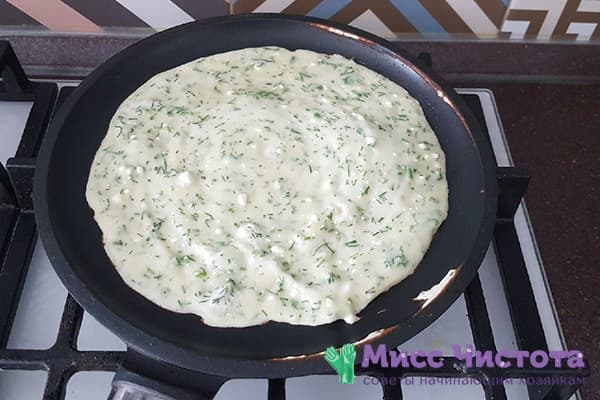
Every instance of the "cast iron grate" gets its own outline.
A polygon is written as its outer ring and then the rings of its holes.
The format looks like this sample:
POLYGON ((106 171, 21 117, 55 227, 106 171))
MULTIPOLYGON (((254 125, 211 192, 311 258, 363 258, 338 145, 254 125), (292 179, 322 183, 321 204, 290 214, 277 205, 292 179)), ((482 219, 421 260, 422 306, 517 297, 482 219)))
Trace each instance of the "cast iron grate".
MULTIPOLYGON (((0 70, 3 80, 0 84, 0 101, 34 101, 16 156, 8 160, 6 168, 0 164, 0 370, 43 370, 48 372, 43 398, 47 400, 64 399, 68 380, 75 373, 81 371, 117 371, 121 374, 127 371, 120 369, 123 363, 145 364, 148 375, 157 378, 178 375, 170 385, 195 387, 198 380, 215 380, 226 381, 227 377, 215 377, 180 371, 155 361, 150 361, 130 351, 77 351, 76 343, 83 316, 83 309, 68 295, 55 344, 47 350, 7 349, 6 345, 37 236, 31 194, 37 151, 53 110, 67 98, 73 89, 64 87, 57 96, 57 84, 29 81, 8 42, 0 40, 0 70)), ((498 167, 499 200, 494 242, 518 347, 524 351, 548 350, 543 329, 513 221, 514 214, 525 192, 529 178, 524 170, 512 167, 502 168, 498 167)), ((587 368, 578 369, 547 367, 540 370, 532 367, 503 369, 467 367, 463 361, 453 357, 442 357, 443 368, 401 369, 358 368, 357 375, 368 375, 379 379, 402 376, 462 378, 475 378, 481 383, 486 399, 507 400, 505 386, 497 384, 497 378, 574 377, 576 384, 555 383, 546 386, 528 385, 529 399, 534 400, 566 400, 580 387, 581 378, 590 375, 587 368)), ((465 291, 465 300, 475 347, 479 351, 496 350, 492 329, 480 281, 478 275, 465 291)), ((285 400, 285 379, 271 379, 268 388, 268 400, 285 400)), ((487 133, 481 106, 476 96, 463 95, 465 100, 487 133)), ((383 385, 383 400, 402 400, 402 391, 400 385, 383 385)), ((430 64, 430 57, 423 55, 420 60, 430 64)))

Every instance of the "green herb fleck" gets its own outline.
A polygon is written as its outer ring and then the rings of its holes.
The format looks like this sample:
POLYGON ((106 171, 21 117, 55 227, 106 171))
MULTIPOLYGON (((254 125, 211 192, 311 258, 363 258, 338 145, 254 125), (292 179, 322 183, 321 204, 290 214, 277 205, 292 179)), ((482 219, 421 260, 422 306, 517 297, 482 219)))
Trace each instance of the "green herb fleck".
POLYGON ((320 249, 325 248, 332 254, 335 254, 335 250, 333 250, 330 246, 328 242, 324 242, 316 248, 313 254, 313 256, 317 254, 317 253, 320 249))
POLYGON ((185 255, 181 256, 177 256, 176 258, 176 261, 178 266, 195 261, 195 258, 191 255, 185 255))
POLYGON ((403 251, 400 254, 393 256, 389 258, 384 261, 384 264, 386 268, 399 267, 399 266, 406 267, 408 263, 408 260, 403 251))
POLYGON ((198 271, 196 271, 195 275, 196 277, 201 279, 206 277, 207 275, 207 271, 203 268, 199 268, 198 271))
POLYGON ((329 272, 327 280, 328 284, 332 284, 336 279, 340 279, 341 277, 340 275, 333 272, 329 272))

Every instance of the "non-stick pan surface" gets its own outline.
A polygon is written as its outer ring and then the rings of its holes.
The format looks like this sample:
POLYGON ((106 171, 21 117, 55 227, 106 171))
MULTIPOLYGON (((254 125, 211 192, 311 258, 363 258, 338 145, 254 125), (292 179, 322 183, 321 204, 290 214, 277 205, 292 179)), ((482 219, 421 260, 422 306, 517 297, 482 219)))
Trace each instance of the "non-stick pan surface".
POLYGON ((471 281, 490 243, 496 208, 495 164, 489 144, 456 94, 438 80, 434 81, 405 56, 392 50, 388 42, 361 31, 311 18, 255 15, 219 18, 188 24, 156 34, 123 51, 104 64, 83 81, 56 114, 42 147, 36 172, 34 197, 40 234, 51 261, 67 289, 87 311, 139 352, 185 368, 234 377, 272 377, 298 375, 328 370, 321 356, 278 359, 284 357, 319 353, 328 346, 360 341, 372 332, 385 328, 375 339, 379 342, 397 345, 419 332, 450 306, 471 281), (374 300, 360 315, 360 320, 352 325, 339 321, 324 326, 312 327, 273 323, 247 328, 215 328, 204 325, 199 317, 171 312, 156 306, 124 284, 103 250, 100 231, 85 200, 85 188, 92 160, 106 132, 110 119, 122 101, 149 78, 165 70, 200 57, 236 49, 267 45, 340 54, 353 59, 403 86, 419 101, 447 156, 447 175, 450 193, 449 215, 436 235, 428 252, 414 274, 374 300), (454 277, 431 303, 424 307, 422 301, 412 300, 421 292, 439 283, 452 268, 456 270, 454 277))

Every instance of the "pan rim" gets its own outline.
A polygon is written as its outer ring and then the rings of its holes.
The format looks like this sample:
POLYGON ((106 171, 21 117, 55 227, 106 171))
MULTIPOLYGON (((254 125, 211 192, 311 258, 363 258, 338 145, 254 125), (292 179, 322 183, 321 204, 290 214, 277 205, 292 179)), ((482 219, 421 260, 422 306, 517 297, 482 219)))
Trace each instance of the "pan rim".
MULTIPOLYGON (((46 199, 48 188, 46 176, 36 172, 34 186, 34 202, 40 235, 50 259, 60 278, 71 294, 91 315, 102 315, 102 322, 109 323, 113 331, 130 346, 140 353, 158 360, 198 371, 236 377, 285 377, 327 371, 328 367, 321 357, 299 358, 283 362, 273 359, 240 359, 202 354, 188 350, 169 342, 150 335, 116 314, 94 296, 83 281, 79 280, 62 251, 51 223, 50 211, 46 199)), ((494 158, 489 144, 476 128, 478 124, 458 95, 440 79, 403 52, 396 49, 387 41, 355 28, 311 17, 271 15, 270 13, 219 17, 193 22, 163 31, 161 35, 175 34, 199 24, 217 24, 248 20, 284 20, 292 22, 317 24, 325 29, 332 28, 354 36, 360 40, 369 42, 391 55, 401 58, 403 63, 419 71, 441 90, 456 107, 456 112, 464 119, 467 129, 475 130, 474 139, 483 167, 485 208, 475 243, 464 264, 480 264, 492 238, 496 209, 496 187, 494 158)), ((39 154, 36 170, 48 172, 52 154, 61 128, 68 116, 71 108, 93 83, 97 79, 132 52, 151 45, 154 35, 133 45, 114 56, 90 74, 65 102, 50 125, 39 154)), ((471 274, 457 273, 453 283, 421 313, 410 320, 416 335, 436 319, 459 297, 476 273, 475 268, 471 274)), ((398 335, 392 330, 377 339, 391 346, 398 335)))

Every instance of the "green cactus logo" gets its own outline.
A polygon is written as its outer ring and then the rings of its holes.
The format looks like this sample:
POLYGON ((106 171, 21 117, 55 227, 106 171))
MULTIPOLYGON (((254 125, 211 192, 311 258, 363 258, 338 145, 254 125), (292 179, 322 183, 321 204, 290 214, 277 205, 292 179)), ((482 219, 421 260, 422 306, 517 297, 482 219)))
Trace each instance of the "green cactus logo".
POLYGON ((356 356, 355 348, 353 344, 344 344, 339 352, 333 347, 328 347, 325 352, 324 358, 328 363, 337 373, 341 384, 353 384, 355 379, 354 370, 354 364, 356 356))

